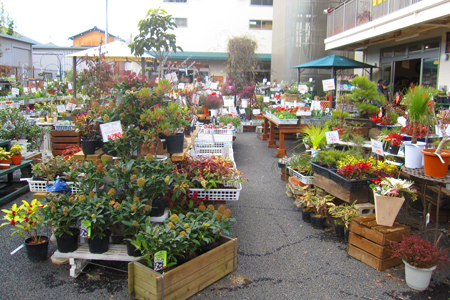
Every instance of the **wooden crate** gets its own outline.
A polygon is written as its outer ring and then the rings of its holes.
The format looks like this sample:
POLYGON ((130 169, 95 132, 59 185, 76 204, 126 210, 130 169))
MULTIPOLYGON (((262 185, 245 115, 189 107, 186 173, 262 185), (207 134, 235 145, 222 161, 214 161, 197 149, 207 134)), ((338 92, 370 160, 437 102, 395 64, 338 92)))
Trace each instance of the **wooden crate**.
POLYGON ((410 227, 396 223, 391 227, 376 224, 375 215, 364 216, 353 218, 350 224, 350 232, 354 233, 367 239, 379 245, 385 246, 390 245, 390 241, 395 241, 397 242, 402 240, 403 236, 410 236, 410 227))
POLYGON ((348 246, 348 254, 358 260, 372 267, 378 271, 383 271, 387 269, 398 265, 401 264, 402 260, 401 258, 383 259, 378 258, 368 253, 363 250, 356 247, 350 244, 348 246))
POLYGON ((366 189, 358 190, 349 190, 343 187, 339 184, 332 180, 324 177, 323 175, 314 174, 313 184, 318 187, 324 190, 328 193, 350 204, 357 200, 357 203, 365 203, 370 201, 373 202, 373 193, 370 188, 366 189))
POLYGON ((61 150, 64 150, 67 146, 72 145, 80 145, 80 133, 73 130, 52 130, 51 132, 52 148, 52 154, 55 155, 61 155, 61 150))
POLYGON ((154 271, 146 266, 144 259, 139 260, 128 264, 128 283, 130 298, 145 299, 185 299, 195 294, 226 275, 236 269, 237 265, 237 240, 222 236, 219 240, 220 245, 212 250, 205 253, 186 263, 167 272, 163 276, 159 273, 154 271))
POLYGON ((349 234, 349 239, 348 243, 371 254, 376 257, 382 259, 390 258, 390 256, 391 246, 385 246, 379 245, 371 241, 351 232, 349 234))

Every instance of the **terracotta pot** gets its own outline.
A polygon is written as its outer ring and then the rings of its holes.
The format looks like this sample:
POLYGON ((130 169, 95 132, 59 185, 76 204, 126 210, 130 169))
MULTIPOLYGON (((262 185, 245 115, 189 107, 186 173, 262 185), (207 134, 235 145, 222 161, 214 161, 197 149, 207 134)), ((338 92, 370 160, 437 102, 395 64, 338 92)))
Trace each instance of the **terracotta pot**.
POLYGON ((2 160, 0 160, 0 164, 4 164, 5 165, 0 165, 1 170, 2 169, 6 169, 10 168, 11 159, 9 157, 8 159, 2 160))
POLYGON ((450 160, 450 150, 442 150, 441 154, 440 154, 444 162, 443 164, 441 160, 435 153, 436 149, 422 149, 421 151, 424 155, 424 171, 425 175, 432 177, 439 178, 446 178, 450 160))
POLYGON ((202 108, 203 114, 209 116, 209 112, 208 107, 204 106, 202 108))
POLYGON ((21 164, 22 156, 20 152, 19 154, 11 156, 11 160, 13 165, 19 165, 21 164))
POLYGON ((377 224, 391 227, 394 223, 397 216, 405 200, 404 197, 391 197, 379 195, 374 192, 375 211, 377 224))

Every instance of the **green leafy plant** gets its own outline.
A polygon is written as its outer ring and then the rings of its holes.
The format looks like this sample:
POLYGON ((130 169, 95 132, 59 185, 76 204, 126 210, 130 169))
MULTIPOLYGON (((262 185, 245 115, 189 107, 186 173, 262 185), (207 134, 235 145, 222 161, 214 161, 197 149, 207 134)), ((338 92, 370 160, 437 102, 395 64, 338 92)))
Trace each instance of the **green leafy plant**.
POLYGON ((113 198, 107 194, 103 193, 96 194, 92 192, 90 196, 82 195, 84 194, 79 195, 75 201, 78 201, 77 210, 78 208, 77 214, 79 215, 79 219, 82 221, 84 220, 90 222, 90 227, 91 233, 89 237, 91 239, 95 237, 102 238, 106 236, 106 231, 113 223, 112 214, 113 216, 113 211, 112 202, 113 198))
POLYGON ((22 239, 26 236, 32 239, 32 242, 37 244, 42 242, 41 238, 43 229, 40 233, 38 230, 42 226, 43 220, 42 214, 40 209, 44 207, 38 200, 34 199, 29 204, 26 200, 22 200, 23 204, 18 207, 17 204, 13 204, 10 210, 4 209, 2 210, 5 214, 1 221, 7 221, 1 224, 0 228, 7 225, 12 225, 12 232, 11 236, 18 234, 22 239))
POLYGON ((232 123, 234 125, 232 126, 238 127, 241 125, 241 121, 239 117, 238 116, 234 116, 230 114, 226 115, 221 115, 219 118, 219 122, 226 124, 228 124, 232 123))
POLYGON ((398 179, 391 177, 383 178, 381 180, 377 180, 376 183, 372 183, 370 186, 375 193, 383 196, 394 197, 404 197, 407 195, 409 195, 413 201, 417 200, 417 190, 413 188, 414 182, 402 179, 398 179))
POLYGON ((303 129, 303 132, 308 135, 309 140, 313 149, 318 149, 325 146, 326 144, 326 132, 329 130, 325 127, 319 126, 309 125, 303 129))
POLYGON ((136 240, 131 242, 137 249, 141 250, 149 266, 153 266, 155 253, 159 251, 167 251, 167 267, 175 266, 180 258, 189 259, 195 257, 195 253, 202 250, 205 251, 217 245, 217 241, 221 234, 230 234, 230 221, 235 220, 231 218, 231 211, 223 206, 220 206, 216 211, 213 205, 206 207, 202 205, 185 214, 173 214, 161 224, 152 226, 150 222, 150 218, 147 217, 145 229, 140 232, 136 235, 136 240))
POLYGON ((78 203, 75 199, 75 195, 61 194, 56 195, 50 193, 46 195, 45 200, 46 206, 41 209, 41 210, 45 223, 53 227, 55 236, 60 237, 66 235, 72 236, 74 234, 69 229, 76 226, 78 211, 77 207, 78 203))
POLYGON ((349 225, 351 221, 354 217, 358 216, 358 212, 355 208, 355 206, 357 201, 355 200, 352 204, 344 203, 340 205, 335 205, 335 204, 331 202, 327 204, 329 206, 328 210, 329 214, 335 218, 338 218, 334 221, 338 224, 344 225, 348 230, 349 226, 349 225))
POLYGON ((18 144, 16 144, 11 147, 10 152, 11 156, 20 154, 22 152, 20 151, 26 149, 18 144))
POLYGON ((42 163, 32 164, 33 175, 35 179, 40 179, 48 181, 54 181, 58 176, 63 177, 68 180, 73 180, 77 174, 69 174, 74 166, 78 163, 77 161, 69 160, 64 159, 62 156, 55 156, 47 161, 46 163, 40 162, 42 163))
POLYGON ((412 144, 417 144, 417 126, 423 123, 428 110, 428 105, 432 95, 432 91, 430 88, 418 85, 413 89, 409 88, 404 98, 404 103, 406 104, 408 112, 408 119, 410 123, 413 127, 413 131, 411 139, 412 144))

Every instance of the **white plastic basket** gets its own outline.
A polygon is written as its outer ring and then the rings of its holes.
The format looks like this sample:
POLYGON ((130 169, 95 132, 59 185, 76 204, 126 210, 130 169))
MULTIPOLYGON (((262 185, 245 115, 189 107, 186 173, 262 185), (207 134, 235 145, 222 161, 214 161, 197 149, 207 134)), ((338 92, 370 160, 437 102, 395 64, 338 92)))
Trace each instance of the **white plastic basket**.
MULTIPOLYGON (((32 180, 28 180, 28 181, 30 192, 46 192, 46 185, 49 184, 53 184, 56 182, 54 181, 42 181, 32 180)), ((72 190, 72 193, 77 193, 80 191, 77 185, 73 182, 67 182, 67 183, 72 190)))
POLYGON ((296 124, 298 123, 298 119, 280 119, 277 117, 273 115, 271 118, 275 120, 277 123, 282 124, 296 124))
POLYGON ((200 132, 200 133, 209 134, 213 133, 219 135, 219 134, 234 135, 236 130, 234 128, 232 129, 215 129, 203 128, 200 132))
POLYGON ((196 192, 198 192, 198 197, 200 198, 204 198, 208 195, 208 201, 238 201, 239 199, 240 193, 242 189, 242 186, 239 182, 234 189, 212 189, 208 190, 200 189, 189 189, 189 196, 191 196, 196 192))
POLYGON ((66 130, 72 130, 72 125, 54 125, 55 129, 55 130, 59 131, 66 130))
POLYGON ((308 185, 312 185, 313 184, 313 180, 314 176, 305 176, 295 170, 290 167, 288 167, 289 173, 290 176, 294 177, 299 180, 304 184, 308 185))
POLYGON ((228 141, 208 142, 210 141, 196 141, 195 146, 190 155, 203 156, 222 156, 227 157, 234 161, 234 157, 233 152, 232 143, 228 141))

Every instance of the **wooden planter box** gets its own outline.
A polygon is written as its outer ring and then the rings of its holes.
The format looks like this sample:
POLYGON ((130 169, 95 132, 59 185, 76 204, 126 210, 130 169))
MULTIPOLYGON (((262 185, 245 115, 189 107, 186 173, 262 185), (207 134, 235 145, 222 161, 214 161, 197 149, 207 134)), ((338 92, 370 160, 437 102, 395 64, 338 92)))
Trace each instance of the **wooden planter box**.
POLYGON ((190 297, 231 272, 237 268, 237 240, 223 236, 219 238, 220 245, 212 250, 205 253, 188 262, 181 265, 163 274, 154 271, 146 266, 146 261, 143 259, 128 264, 128 279, 129 293, 131 298, 144 299, 185 299, 190 297))
POLYGON ((342 186, 338 183, 319 174, 315 173, 313 178, 313 182, 314 186, 318 187, 324 190, 328 193, 334 196, 339 199, 351 204, 357 199, 357 203, 373 202, 373 192, 370 188, 354 190, 349 190, 342 186))

